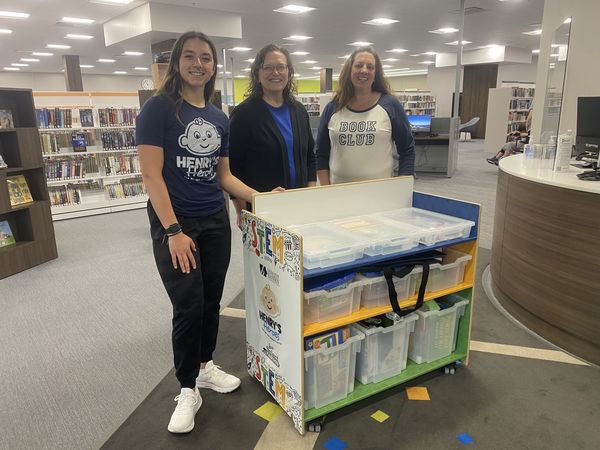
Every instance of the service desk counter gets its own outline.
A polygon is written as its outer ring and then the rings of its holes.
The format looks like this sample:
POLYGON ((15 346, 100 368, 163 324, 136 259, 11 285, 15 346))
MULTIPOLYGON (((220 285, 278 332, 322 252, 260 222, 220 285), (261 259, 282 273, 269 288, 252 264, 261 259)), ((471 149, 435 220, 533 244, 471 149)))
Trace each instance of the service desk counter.
POLYGON ((556 173, 544 167, 542 161, 529 161, 518 155, 500 161, 495 212, 491 266, 491 288, 498 301, 519 321, 544 338, 569 352, 600 366, 600 181, 581 181, 575 175, 583 170, 572 168, 568 173, 556 173))

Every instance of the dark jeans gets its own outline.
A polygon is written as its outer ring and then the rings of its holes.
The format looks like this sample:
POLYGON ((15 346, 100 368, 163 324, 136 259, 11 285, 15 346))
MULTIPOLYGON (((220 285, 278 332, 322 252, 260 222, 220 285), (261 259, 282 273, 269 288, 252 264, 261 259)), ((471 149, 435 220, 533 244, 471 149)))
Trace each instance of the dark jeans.
POLYGON ((200 363, 210 361, 216 345, 218 331, 220 303, 227 270, 230 262, 231 232, 228 215, 225 208, 210 216, 195 218, 177 217, 184 233, 195 241, 196 249, 195 256, 197 267, 188 274, 182 273, 180 268, 174 270, 163 227, 149 201, 148 208, 155 261, 163 283, 173 305, 172 338, 176 376, 182 387, 194 388, 198 374, 200 363))

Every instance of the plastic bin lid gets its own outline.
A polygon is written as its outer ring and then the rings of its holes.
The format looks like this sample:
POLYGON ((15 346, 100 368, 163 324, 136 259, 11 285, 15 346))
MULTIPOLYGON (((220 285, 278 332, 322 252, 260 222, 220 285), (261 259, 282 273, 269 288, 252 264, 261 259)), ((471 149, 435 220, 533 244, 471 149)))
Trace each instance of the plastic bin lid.
POLYGON ((366 243, 365 239, 362 239, 353 234, 337 228, 328 223, 312 223, 301 225, 292 225, 287 228, 303 237, 303 251, 304 255, 313 258, 321 256, 333 256, 338 252, 348 249, 353 249, 364 250, 366 243))
POLYGON ((342 276, 338 274, 329 274, 311 279, 305 280, 304 285, 304 292, 311 292, 321 290, 332 290, 338 288, 346 287, 347 283, 351 282, 355 278, 356 274, 355 272, 351 272, 347 274, 342 276))
POLYGON ((328 222, 337 228, 350 233, 360 238, 366 238, 371 243, 394 241, 400 238, 407 239, 418 236, 420 232, 418 228, 408 224, 404 224, 387 219, 376 215, 370 216, 357 216, 333 220, 328 222))
POLYGON ((403 208, 396 210, 383 212, 379 214, 384 217, 392 218, 411 225, 431 230, 443 229, 450 226, 461 225, 467 225, 474 226, 475 222, 468 220, 444 214, 434 212, 417 208, 403 208))

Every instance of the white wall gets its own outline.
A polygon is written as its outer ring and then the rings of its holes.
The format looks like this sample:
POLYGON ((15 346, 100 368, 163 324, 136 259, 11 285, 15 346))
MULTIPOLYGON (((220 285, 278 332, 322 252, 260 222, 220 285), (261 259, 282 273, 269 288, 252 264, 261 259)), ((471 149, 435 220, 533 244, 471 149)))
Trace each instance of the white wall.
MULTIPOLYGON (((452 97, 455 87, 455 77, 456 71, 455 67, 437 68, 429 67, 427 78, 427 88, 436 98, 436 103, 437 107, 436 116, 441 117, 452 117, 452 97)), ((462 89, 462 85, 463 75, 461 75, 461 91, 462 89)))
MULTIPOLYGON (((16 73, 0 72, 0 86, 4 87, 29 88, 35 91, 66 91, 66 82, 63 74, 45 73, 16 73)), ((146 76, 100 75, 82 75, 83 87, 85 91, 136 91, 141 89, 141 81, 145 78, 151 78, 150 73, 146 76)))
POLYGON ((427 83, 427 75, 417 75, 413 76, 409 76, 389 77, 388 80, 393 91, 410 90, 416 89, 421 90, 429 90, 427 83))
POLYGON ((560 26, 566 17, 572 16, 571 32, 560 122, 560 132, 564 132, 569 129, 576 130, 577 114, 577 96, 600 96, 600 84, 598 80, 598 74, 600 70, 600 49, 598 45, 598 19, 600 15, 600 2, 596 0, 580 0, 567 2, 560 0, 545 0, 539 60, 536 81, 536 95, 532 128, 534 139, 539 139, 542 122, 541 114, 536 114, 537 105, 543 105, 547 78, 547 69, 549 61, 549 50, 553 31, 560 26))
POLYGON ((535 58, 531 64, 500 64, 498 67, 497 87, 501 87, 501 82, 506 81, 535 82, 537 74, 537 58, 535 58))

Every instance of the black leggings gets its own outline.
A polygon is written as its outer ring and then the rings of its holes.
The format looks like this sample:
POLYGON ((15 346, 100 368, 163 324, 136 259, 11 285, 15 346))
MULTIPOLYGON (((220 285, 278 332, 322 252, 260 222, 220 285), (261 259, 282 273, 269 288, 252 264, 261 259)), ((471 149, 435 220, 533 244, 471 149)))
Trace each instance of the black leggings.
POLYGON ((159 273, 173 306, 172 339, 176 376, 183 388, 195 388, 200 363, 211 361, 216 344, 218 331, 220 304, 226 273, 230 262, 231 240, 231 231, 226 208, 210 216, 195 218, 177 217, 184 233, 195 241, 196 249, 195 256, 197 268, 191 270, 189 274, 182 273, 180 267, 176 270, 173 266, 163 227, 149 201, 148 212, 150 222, 154 256, 159 273))

